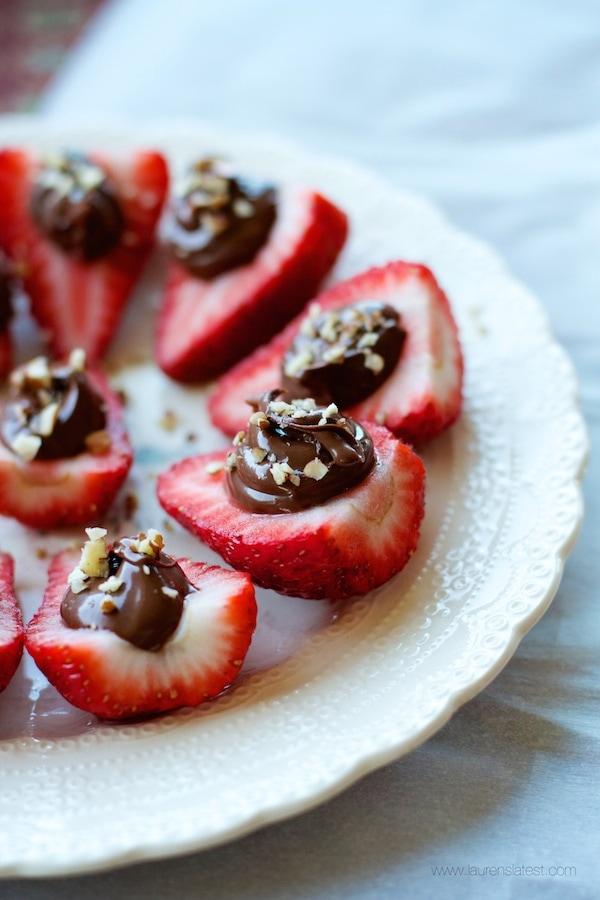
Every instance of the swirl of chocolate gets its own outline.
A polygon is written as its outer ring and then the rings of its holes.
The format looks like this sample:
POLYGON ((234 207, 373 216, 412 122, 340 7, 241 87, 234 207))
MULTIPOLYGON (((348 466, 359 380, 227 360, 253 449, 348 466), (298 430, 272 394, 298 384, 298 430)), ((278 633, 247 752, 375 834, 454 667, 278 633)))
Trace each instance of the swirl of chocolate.
POLYGON ((15 286, 15 274, 11 263, 4 253, 0 249, 0 333, 5 331, 12 317, 13 311, 13 298, 15 286))
POLYGON ((106 255, 119 243, 124 225, 123 213, 115 190, 102 169, 82 154, 70 152, 49 159, 40 171, 31 196, 31 214, 39 229, 67 253, 86 262, 96 260, 106 255))
POLYGON ((0 416, 0 437, 7 447, 28 460, 48 460, 73 457, 89 449, 86 442, 90 435, 104 431, 107 421, 105 404, 102 397, 90 383, 84 371, 67 364, 49 364, 43 356, 15 370, 11 373, 9 396, 0 416))
POLYGON ((108 552, 108 577, 90 577, 89 584, 83 591, 75 594, 69 586, 61 603, 61 616, 67 627, 75 629, 85 628, 109 630, 140 649, 152 651, 160 650, 177 629, 183 613, 185 597, 196 589, 187 579, 183 571, 175 559, 161 551, 154 557, 138 551, 138 538, 121 538, 108 552), (112 576, 117 580, 115 584, 106 581, 112 576), (117 585, 109 594, 105 588, 117 585))
POLYGON ((337 309, 321 311, 317 304, 313 305, 282 362, 282 386, 293 397, 313 397, 323 403, 335 401, 342 409, 359 402, 374 392, 388 377, 398 362, 406 336, 397 312, 391 306, 372 300, 366 300, 337 309))
POLYGON ((252 261, 267 239, 276 218, 276 192, 272 186, 255 183, 232 176, 222 163, 206 158, 193 166, 171 205, 171 212, 167 225, 167 234, 172 253, 193 275, 203 279, 211 279, 227 271, 252 261))
POLYGON ((278 399, 282 391, 270 391, 255 404, 255 412, 250 416, 247 432, 239 434, 234 441, 235 449, 227 459, 227 487, 232 498, 241 506, 255 513, 292 513, 322 504, 363 481, 376 463, 371 438, 361 425, 348 417, 341 416, 333 403, 327 408, 317 406, 313 399, 289 400, 278 399))

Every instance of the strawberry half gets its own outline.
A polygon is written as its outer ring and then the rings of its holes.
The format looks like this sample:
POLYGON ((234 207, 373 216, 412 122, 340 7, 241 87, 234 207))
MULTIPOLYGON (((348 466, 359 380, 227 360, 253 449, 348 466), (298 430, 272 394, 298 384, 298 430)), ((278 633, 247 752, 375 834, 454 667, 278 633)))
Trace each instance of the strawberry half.
POLYGON ((154 233, 167 189, 168 175, 165 159, 159 153, 142 151, 120 157, 90 152, 89 158, 105 170, 116 190, 124 221, 122 235, 117 246, 100 259, 87 262, 78 260, 55 244, 36 227, 30 212, 31 194, 42 163, 36 155, 24 149, 5 149, 0 151, 0 241, 23 272, 24 286, 31 299, 32 311, 42 327, 47 330, 54 356, 65 356, 75 347, 83 348, 91 361, 101 359, 118 325, 123 309, 152 247, 154 233))
POLYGON ((193 277, 178 263, 172 264, 157 325, 156 352, 158 364, 172 378, 186 382, 206 380, 219 374, 257 346, 267 340, 301 310, 331 268, 345 241, 348 227, 346 215, 322 195, 309 190, 287 187, 279 191, 278 215, 269 238, 253 261, 209 280, 193 277))
MULTIPOLYGON (((366 399, 346 411, 355 419, 383 423, 396 435, 412 443, 419 443, 433 438, 454 422, 460 412, 463 364, 457 329, 448 301, 429 269, 424 266, 402 262, 394 262, 385 266, 371 269, 331 288, 319 296, 316 301, 322 309, 334 309, 365 299, 382 301, 397 309, 406 338, 398 363, 384 383, 366 399)), ((231 436, 244 428, 248 417, 248 401, 281 384, 281 369, 283 356, 295 337, 304 317, 298 317, 278 336, 237 365, 221 379, 209 400, 209 411, 214 424, 231 436)))
POLYGON ((188 579, 199 591, 186 597, 186 605, 177 631, 159 651, 142 650, 108 630, 74 629, 64 625, 60 611, 69 573, 77 561, 77 553, 65 551, 54 558, 50 566, 47 587, 42 604, 27 628, 26 646, 39 668, 64 698, 74 705, 102 718, 120 719, 196 705, 215 697, 235 680, 249 647, 256 623, 256 605, 253 586, 248 576, 218 567, 182 559, 178 561, 188 579))
POLYGON ((109 452, 94 454, 85 452, 73 457, 55 460, 22 461, 0 441, 0 514, 11 517, 30 527, 46 528, 87 523, 102 516, 125 480, 133 459, 132 449, 123 423, 121 404, 110 388, 105 377, 98 371, 88 370, 87 374, 91 384, 104 398, 107 414, 106 430, 111 440, 109 452))
POLYGON ((0 691, 6 688, 13 676, 21 659, 23 647, 23 626, 21 614, 14 591, 14 565, 12 557, 5 553, 0 553, 0 691))
POLYGON ((365 593, 387 581, 405 565, 416 547, 424 508, 425 471, 422 462, 410 448, 393 437, 384 427, 372 426, 369 430, 376 453, 376 465, 362 483, 325 503, 300 512, 276 515, 251 513, 234 504, 227 493, 224 470, 210 475, 206 465, 225 460, 225 452, 219 452, 182 460, 158 478, 158 497, 165 510, 235 567, 248 572, 256 583, 294 597, 339 599, 365 593))

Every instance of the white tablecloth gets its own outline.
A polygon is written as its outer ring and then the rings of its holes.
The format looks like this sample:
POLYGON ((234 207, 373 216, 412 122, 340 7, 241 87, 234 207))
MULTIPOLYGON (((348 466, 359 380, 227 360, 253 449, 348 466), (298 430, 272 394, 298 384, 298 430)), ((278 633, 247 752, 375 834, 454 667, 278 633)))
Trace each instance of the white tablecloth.
MULTIPOLYGON (((346 154, 377 168, 396 184, 418 189, 438 202, 457 223, 491 241, 546 305, 558 335, 571 351, 581 376, 583 402, 593 436, 600 436, 600 268, 600 6, 596 3, 533 0, 498 3, 321 0, 277 1, 123 0, 110 4, 65 66, 43 107, 47 115, 140 117, 195 114, 227 126, 282 133, 318 150, 346 154)), ((600 666, 599 552, 594 527, 598 525, 600 469, 593 457, 587 479, 587 521, 554 605, 491 687, 459 712, 445 729, 414 754, 376 773, 321 808, 222 848, 187 858, 64 882, 11 883, 0 888, 3 898, 211 898, 371 898, 594 897, 600 895, 600 666), (569 875, 433 875, 433 865, 575 867, 569 875)))

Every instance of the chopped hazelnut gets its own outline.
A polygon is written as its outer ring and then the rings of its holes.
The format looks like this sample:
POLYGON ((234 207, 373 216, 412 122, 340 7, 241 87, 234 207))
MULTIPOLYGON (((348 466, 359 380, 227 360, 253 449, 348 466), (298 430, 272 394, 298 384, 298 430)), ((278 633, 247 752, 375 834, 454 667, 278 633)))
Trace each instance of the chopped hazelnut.
POLYGON ((367 332, 362 335, 357 344, 357 347, 360 349, 368 348, 375 345, 379 339, 377 333, 373 332, 367 332))
POLYGON ((267 450, 259 447, 253 447, 251 451, 252 455, 257 463, 262 463, 267 455, 267 450))
POLYGON ((276 462, 272 464, 269 471, 274 480, 277 485, 282 485, 287 479, 287 473, 284 468, 284 464, 276 462))
POLYGON ((105 596, 101 602, 100 607, 101 612, 107 614, 113 613, 118 609, 117 605, 111 597, 105 596))
POLYGON ((51 435, 55 426, 59 411, 59 405, 56 401, 45 406, 31 422, 31 430, 43 437, 47 437, 51 435))
POLYGON ((268 419, 262 411, 255 411, 249 418, 249 424, 256 425, 262 429, 268 426, 268 419))
POLYGON ((235 453, 231 452, 227 454, 225 462, 225 467, 230 470, 236 468, 236 458, 235 453))
POLYGON ((81 348, 74 348, 69 355, 69 366, 76 372, 80 372, 84 371, 86 364, 86 352, 81 348))
POLYGON ((76 566, 69 574, 67 580, 71 591, 76 594, 80 593, 85 590, 89 582, 90 576, 85 574, 79 566, 76 566))
POLYGON ((208 474, 216 474, 223 469, 223 463, 218 460, 213 460, 206 465, 205 470, 208 474))
POLYGON ((364 363, 365 367, 377 374, 384 368, 385 362, 382 356, 376 353, 369 353, 371 352, 365 354, 365 359, 364 363))
POLYGON ((303 470, 304 475, 318 481, 322 479, 326 475, 328 470, 326 465, 316 457, 306 464, 303 470))
POLYGON ((100 590, 106 593, 115 593, 121 588, 123 584, 123 580, 112 574, 106 581, 102 582, 99 586, 99 590, 100 590))
POLYGON ((239 446, 243 441, 245 437, 245 431, 242 430, 237 432, 233 439, 233 445, 235 446, 239 446))
POLYGON ((161 418, 158 423, 160 428, 164 430, 169 432, 174 431, 177 427, 179 423, 178 416, 171 410, 165 410, 161 418))
POLYGON ((108 577, 108 560, 107 562, 108 551, 106 543, 106 530, 102 528, 87 528, 86 530, 89 540, 83 545, 79 567, 84 574, 91 577, 108 577))
POLYGON ((15 439, 11 446, 14 452, 25 461, 29 462, 34 459, 41 446, 42 441, 40 436, 20 432, 15 439))

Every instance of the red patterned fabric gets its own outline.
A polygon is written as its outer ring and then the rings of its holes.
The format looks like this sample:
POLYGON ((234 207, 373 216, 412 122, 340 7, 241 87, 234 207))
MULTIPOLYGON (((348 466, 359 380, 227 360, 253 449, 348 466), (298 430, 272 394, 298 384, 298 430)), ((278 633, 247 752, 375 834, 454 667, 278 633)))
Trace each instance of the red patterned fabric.
POLYGON ((0 111, 27 111, 33 107, 39 94, 63 60, 66 51, 76 40, 88 20, 104 0, 0 0, 0 111))

